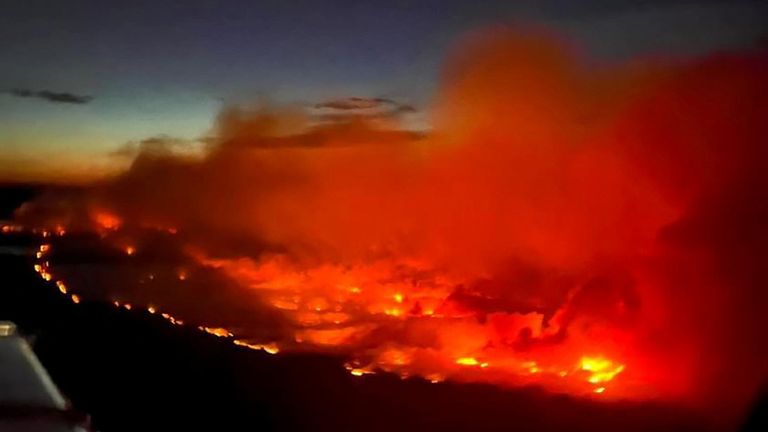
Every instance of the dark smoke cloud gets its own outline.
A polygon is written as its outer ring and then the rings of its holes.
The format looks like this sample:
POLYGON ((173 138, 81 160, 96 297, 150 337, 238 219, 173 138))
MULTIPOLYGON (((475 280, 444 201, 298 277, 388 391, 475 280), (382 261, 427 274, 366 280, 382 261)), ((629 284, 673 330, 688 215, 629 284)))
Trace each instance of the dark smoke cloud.
POLYGON ((401 103, 389 98, 375 98, 347 97, 349 98, 336 99, 315 104, 313 108, 319 112, 314 113, 314 118, 322 122, 343 122, 355 119, 382 120, 394 120, 403 115, 417 112, 416 108, 409 104, 401 103))
POLYGON ((7 93, 13 96, 23 98, 33 98, 42 100, 53 103, 76 104, 87 104, 93 100, 93 96, 81 95, 65 92, 56 92, 48 90, 35 90, 16 88, 8 91, 7 93))
POLYGON ((389 113, 351 113, 319 114, 277 109, 273 107, 245 107, 235 106, 223 110, 219 115, 214 137, 209 141, 209 149, 214 151, 221 150, 227 152, 231 149, 258 149, 318 148, 381 145, 397 145, 402 142, 418 139, 422 136, 417 133, 379 125, 374 120, 391 118, 389 113))
POLYGON ((202 142, 163 135, 160 135, 137 141, 129 141, 111 152, 110 156, 123 159, 133 159, 140 154, 169 155, 180 152, 189 151, 202 142))
POLYGON ((337 110, 349 110, 368 109, 380 107, 384 105, 400 106, 400 104, 391 99, 385 98, 373 98, 349 97, 348 98, 336 99, 315 104, 315 108, 329 108, 337 110))

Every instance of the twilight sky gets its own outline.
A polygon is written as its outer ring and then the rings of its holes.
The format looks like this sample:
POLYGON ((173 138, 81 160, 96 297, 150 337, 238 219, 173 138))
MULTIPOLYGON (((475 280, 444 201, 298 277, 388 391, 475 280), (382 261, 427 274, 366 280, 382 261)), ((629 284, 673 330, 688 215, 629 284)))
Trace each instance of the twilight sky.
POLYGON ((598 59, 613 61, 644 54, 683 57, 725 49, 738 49, 766 43, 768 1, 531 0, 505 1, 476 0, 366 1, 319 0, 247 1, 203 1, 3 0, 0 11, 0 179, 48 180, 64 176, 88 176, 111 166, 110 152, 128 142, 158 135, 192 138, 205 134, 219 108, 228 101, 253 101, 265 97, 277 102, 311 104, 348 96, 389 98, 425 110, 435 89, 440 63, 454 41, 464 33, 490 24, 509 23, 542 24, 560 33, 598 59))

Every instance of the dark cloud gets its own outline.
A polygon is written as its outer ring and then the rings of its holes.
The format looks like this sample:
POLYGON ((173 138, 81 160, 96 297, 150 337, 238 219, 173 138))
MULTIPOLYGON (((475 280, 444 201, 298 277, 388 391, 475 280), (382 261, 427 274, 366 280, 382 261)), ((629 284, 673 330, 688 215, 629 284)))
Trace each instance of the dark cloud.
POLYGON ((384 99, 376 98, 347 97, 349 98, 337 99, 323 102, 315 104, 315 108, 328 108, 336 110, 349 110, 368 109, 380 107, 384 103, 384 99))
POLYGON ((416 112, 416 109, 411 105, 398 102, 392 99, 380 97, 373 98, 355 97, 346 97, 348 98, 335 99, 318 103, 313 106, 318 111, 315 115, 316 119, 326 122, 337 122, 363 118, 372 119, 381 119, 394 118, 404 114, 416 112))
POLYGON ((416 111, 414 107, 410 105, 400 103, 392 99, 379 97, 375 98, 351 97, 336 99, 315 104, 314 107, 319 109, 326 108, 336 110, 362 110, 378 108, 384 108, 388 107, 401 112, 411 112, 416 111))
POLYGON ((82 104, 86 104, 93 100, 93 96, 75 94, 66 92, 56 92, 48 90, 35 90, 16 88, 8 91, 9 94, 16 97, 29 98, 37 98, 48 102, 55 103, 82 104))

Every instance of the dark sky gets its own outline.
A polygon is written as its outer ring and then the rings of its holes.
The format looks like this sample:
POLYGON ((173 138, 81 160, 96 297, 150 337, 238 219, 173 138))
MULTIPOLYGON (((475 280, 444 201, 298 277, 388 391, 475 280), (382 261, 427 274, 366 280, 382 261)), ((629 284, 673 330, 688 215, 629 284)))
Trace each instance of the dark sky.
POLYGON ((764 23, 768 21, 768 1, 519 0, 323 1, 290 0, 276 1, 156 1, 4 0, 0 7, 0 171, 12 160, 31 164, 42 153, 61 161, 88 159, 92 165, 124 142, 161 134, 192 138, 205 132, 223 101, 265 98, 280 102, 312 103, 345 96, 386 97, 424 108, 433 94, 440 63, 453 42, 464 33, 491 24, 515 22, 548 26, 581 46, 598 59, 617 60, 642 54, 689 56, 722 49, 741 48, 765 41, 764 23))

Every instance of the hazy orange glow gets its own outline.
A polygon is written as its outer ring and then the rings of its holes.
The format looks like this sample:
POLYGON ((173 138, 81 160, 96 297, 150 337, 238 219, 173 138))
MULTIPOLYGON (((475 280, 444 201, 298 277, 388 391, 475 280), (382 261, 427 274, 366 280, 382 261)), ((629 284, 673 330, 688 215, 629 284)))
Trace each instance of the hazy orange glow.
POLYGON ((100 211, 94 213, 92 217, 95 223, 101 228, 107 230, 113 230, 117 229, 122 225, 122 221, 117 215, 106 212, 100 211))

